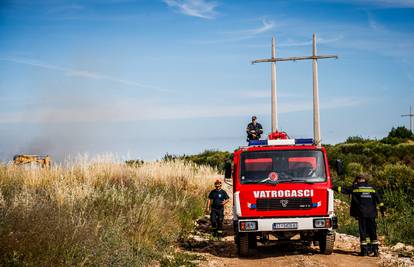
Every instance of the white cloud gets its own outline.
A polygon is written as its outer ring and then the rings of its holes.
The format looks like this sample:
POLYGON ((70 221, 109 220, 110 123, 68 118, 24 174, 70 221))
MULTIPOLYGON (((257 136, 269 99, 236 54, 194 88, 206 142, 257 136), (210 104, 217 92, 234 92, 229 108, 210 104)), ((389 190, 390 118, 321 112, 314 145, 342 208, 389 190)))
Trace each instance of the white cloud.
POLYGON ((196 17, 207 19, 212 19, 216 17, 217 13, 214 9, 217 7, 217 3, 203 0, 163 0, 169 7, 173 8, 179 12, 186 15, 196 17))
POLYGON ((262 25, 258 27, 251 29, 235 31, 227 32, 223 32, 226 34, 231 34, 246 35, 250 36, 253 35, 257 35, 268 31, 274 28, 275 28, 276 25, 274 21, 264 19, 261 20, 262 25))
POLYGON ((256 29, 251 31, 250 34, 256 35, 262 33, 266 32, 274 28, 275 27, 275 23, 273 21, 269 21, 264 19, 262 21, 262 27, 256 29))
POLYGON ((64 75, 96 80, 103 80, 130 86, 153 89, 162 91, 158 87, 150 85, 144 84, 134 81, 122 79, 115 77, 94 72, 84 70, 80 70, 68 68, 46 63, 39 61, 31 59, 19 58, 0 58, 0 61, 6 61, 35 67, 52 70, 58 71, 64 73, 64 75))
POLYGON ((216 39, 203 40, 197 41, 194 43, 201 44, 208 44, 223 43, 236 42, 253 38, 260 34, 268 32, 273 29, 274 29, 276 25, 274 21, 270 21, 266 19, 262 19, 261 21, 261 25, 260 26, 256 28, 243 30, 239 30, 228 32, 221 32, 221 34, 225 34, 228 35, 228 38, 216 39))

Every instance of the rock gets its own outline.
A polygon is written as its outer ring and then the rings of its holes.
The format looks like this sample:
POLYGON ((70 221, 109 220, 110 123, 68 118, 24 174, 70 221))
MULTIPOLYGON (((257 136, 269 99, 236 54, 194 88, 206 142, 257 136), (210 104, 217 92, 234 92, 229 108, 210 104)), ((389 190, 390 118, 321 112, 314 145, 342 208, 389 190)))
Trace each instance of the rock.
POLYGON ((380 248, 383 253, 390 253, 391 251, 389 247, 382 247, 380 248))
POLYGON ((406 251, 402 251, 398 253, 399 258, 400 257, 410 258, 414 255, 412 254, 414 253, 406 251))
POLYGON ((193 240, 197 242, 201 242, 206 241, 206 239, 200 236, 195 235, 194 237, 193 235, 193 240))
POLYGON ((408 252, 414 252, 414 246, 408 245, 406 247, 405 245, 405 250, 408 252))
POLYGON ((398 262, 399 264, 398 266, 413 266, 413 261, 409 258, 399 258, 398 262), (401 262, 403 264, 400 264, 401 262))
POLYGON ((391 250, 395 252, 403 250, 405 246, 403 243, 397 243, 397 244, 391 247, 391 250))
POLYGON ((203 218, 198 219, 197 222, 199 224, 208 224, 209 222, 208 218, 203 217, 203 218))
POLYGON ((383 257, 385 259, 390 260, 394 257, 390 254, 384 254, 383 257))

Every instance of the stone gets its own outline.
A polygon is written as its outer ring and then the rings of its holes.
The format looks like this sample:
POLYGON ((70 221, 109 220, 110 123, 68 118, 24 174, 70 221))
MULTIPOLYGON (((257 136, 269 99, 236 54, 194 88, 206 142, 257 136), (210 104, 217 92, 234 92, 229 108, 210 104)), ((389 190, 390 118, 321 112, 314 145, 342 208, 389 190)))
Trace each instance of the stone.
POLYGON ((398 243, 390 248, 392 249, 390 250, 397 252, 395 251, 400 251, 404 249, 405 245, 404 244, 399 242, 400 243, 398 243))
POLYGON ((406 245, 408 246, 405 246, 405 250, 408 252, 414 252, 414 246, 410 245, 406 245))

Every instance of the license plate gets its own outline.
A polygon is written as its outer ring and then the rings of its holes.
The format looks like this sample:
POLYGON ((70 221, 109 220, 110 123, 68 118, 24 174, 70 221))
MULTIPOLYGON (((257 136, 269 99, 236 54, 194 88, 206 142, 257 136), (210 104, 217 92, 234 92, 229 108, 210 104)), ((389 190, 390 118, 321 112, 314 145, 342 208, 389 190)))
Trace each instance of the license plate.
POLYGON ((273 223, 273 230, 286 229, 297 229, 298 227, 298 223, 296 222, 287 222, 283 223, 273 223))

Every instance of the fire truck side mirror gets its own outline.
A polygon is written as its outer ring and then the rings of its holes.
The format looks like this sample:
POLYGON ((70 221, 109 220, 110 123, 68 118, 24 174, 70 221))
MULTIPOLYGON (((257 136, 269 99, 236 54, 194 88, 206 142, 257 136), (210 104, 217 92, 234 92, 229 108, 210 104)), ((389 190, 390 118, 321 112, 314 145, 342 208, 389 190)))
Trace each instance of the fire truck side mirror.
POLYGON ((336 169, 337 173, 339 176, 344 174, 344 164, 342 160, 341 159, 337 159, 335 163, 336 163, 336 169))
POLYGON ((227 179, 231 179, 232 177, 232 166, 230 162, 226 162, 224 168, 224 178, 227 179))

